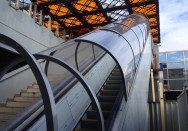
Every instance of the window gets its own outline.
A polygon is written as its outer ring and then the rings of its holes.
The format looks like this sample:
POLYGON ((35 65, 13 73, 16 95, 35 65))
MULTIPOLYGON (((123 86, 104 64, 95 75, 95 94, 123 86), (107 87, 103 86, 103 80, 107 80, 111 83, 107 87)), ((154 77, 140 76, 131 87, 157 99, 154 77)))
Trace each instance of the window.
POLYGON ((169 62, 180 61, 184 61, 183 52, 170 52, 168 53, 167 54, 167 61, 169 62))
POLYGON ((184 62, 175 62, 173 63, 168 63, 168 68, 184 68, 184 62))
POLYGON ((168 70, 169 78, 170 79, 184 79, 185 77, 185 71, 182 67, 182 69, 170 69, 168 70))
POLYGON ((159 54, 159 58, 160 64, 162 62, 166 62, 166 53, 161 53, 159 54))
POLYGON ((183 85, 185 80, 169 80, 170 91, 171 90, 183 90, 183 85))

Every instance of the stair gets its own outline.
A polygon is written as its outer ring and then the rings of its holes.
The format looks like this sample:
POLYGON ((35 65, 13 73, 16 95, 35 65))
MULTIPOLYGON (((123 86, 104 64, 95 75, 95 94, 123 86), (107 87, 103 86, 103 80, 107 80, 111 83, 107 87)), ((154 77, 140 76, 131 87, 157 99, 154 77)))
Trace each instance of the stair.
POLYGON ((6 104, 1 104, 0 107, 0 126, 2 125, 9 120, 18 113, 22 111, 22 109, 23 109, 34 101, 41 96, 40 90, 38 85, 35 83, 34 82, 32 86, 27 86, 29 87, 25 90, 21 90, 20 94, 15 94, 14 98, 12 99, 7 99, 6 104))
MULTIPOLYGON (((112 111, 112 109, 117 98, 117 96, 119 92, 122 85, 122 80, 121 76, 120 71, 116 66, 105 83, 99 92, 97 97, 98 97, 99 102, 101 107, 104 119, 104 122, 107 123, 110 115, 112 111)), ((80 121, 78 125, 75 130, 76 131, 96 131, 99 129, 98 126, 98 122, 96 114, 94 105, 91 105, 91 109, 90 107, 86 112, 84 116, 80 121)))

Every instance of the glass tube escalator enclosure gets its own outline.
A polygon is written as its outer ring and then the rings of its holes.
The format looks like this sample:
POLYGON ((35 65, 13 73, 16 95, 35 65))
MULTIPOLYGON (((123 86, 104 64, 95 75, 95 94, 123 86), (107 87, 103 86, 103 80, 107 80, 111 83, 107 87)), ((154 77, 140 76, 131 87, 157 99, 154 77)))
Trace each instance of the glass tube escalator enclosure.
POLYGON ((145 39, 147 39, 145 35, 141 33, 144 32, 144 34, 148 34, 149 29, 147 30, 148 32, 145 32, 144 28, 140 28, 141 24, 145 24, 148 29, 149 27, 147 20, 144 16, 137 14, 133 14, 135 15, 128 16, 123 20, 114 23, 119 23, 119 25, 117 24, 110 24, 98 30, 92 32, 92 33, 88 34, 76 39, 77 42, 81 42, 83 41, 86 43, 90 43, 99 46, 105 50, 114 58, 121 68, 125 83, 127 93, 128 91, 129 93, 134 77, 136 68, 138 65, 140 58, 140 54, 144 47, 145 43, 143 43, 145 39), (126 25, 127 26, 122 26, 122 24, 126 25), (134 34, 132 30, 134 30, 134 34))

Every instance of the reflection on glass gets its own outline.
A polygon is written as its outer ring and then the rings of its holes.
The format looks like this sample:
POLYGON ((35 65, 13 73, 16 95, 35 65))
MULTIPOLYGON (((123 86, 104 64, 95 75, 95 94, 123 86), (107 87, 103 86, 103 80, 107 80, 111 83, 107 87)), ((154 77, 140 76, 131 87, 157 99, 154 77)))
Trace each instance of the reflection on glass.
POLYGON ((168 53, 167 54, 167 60, 168 62, 179 61, 184 61, 183 52, 170 52, 168 53))
POLYGON ((187 70, 188 68, 188 62, 185 62, 186 66, 185 64, 187 70))
POLYGON ((164 89, 168 89, 168 85, 164 85, 164 89))
POLYGON ((184 51, 185 60, 188 61, 188 51, 184 51))
POLYGON ((168 63, 168 68, 184 68, 184 62, 175 62, 173 63, 168 63))
POLYGON ((169 69, 168 71, 169 75, 169 79, 181 79, 185 78, 185 71, 182 67, 182 69, 169 69))
POLYGON ((169 80, 169 84, 170 90, 183 90, 183 85, 185 80, 169 80))
POLYGON ((160 64, 162 62, 166 62, 166 55, 165 54, 167 53, 161 53, 159 54, 159 58, 160 64))
POLYGON ((168 80, 164 80, 164 85, 168 85, 168 80))
POLYGON ((164 69, 163 72, 164 79, 167 79, 167 69, 164 69))

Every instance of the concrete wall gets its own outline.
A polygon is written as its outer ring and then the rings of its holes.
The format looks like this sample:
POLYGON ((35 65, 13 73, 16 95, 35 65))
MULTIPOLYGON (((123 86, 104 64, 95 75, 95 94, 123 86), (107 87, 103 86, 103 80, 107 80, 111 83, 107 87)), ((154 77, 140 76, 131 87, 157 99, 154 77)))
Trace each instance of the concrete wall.
POLYGON ((47 27, 41 26, 35 23, 34 19, 33 19, 26 14, 21 11, 22 10, 17 10, 9 6, 9 2, 6 0, 0 0, 0 33, 5 35, 13 39, 30 51, 32 53, 36 53, 40 51, 44 50, 50 47, 52 47, 61 43, 65 41, 62 38, 54 36, 54 35, 55 34, 46 28, 47 27))

